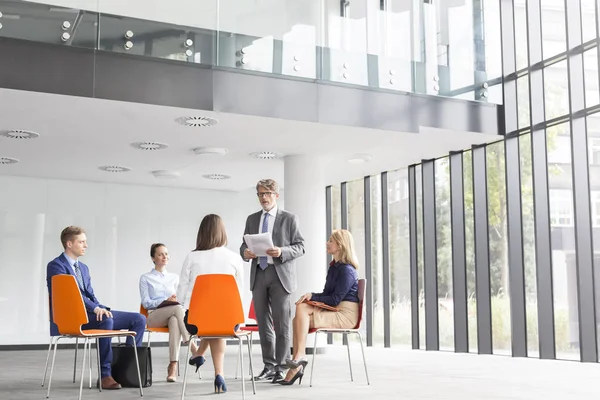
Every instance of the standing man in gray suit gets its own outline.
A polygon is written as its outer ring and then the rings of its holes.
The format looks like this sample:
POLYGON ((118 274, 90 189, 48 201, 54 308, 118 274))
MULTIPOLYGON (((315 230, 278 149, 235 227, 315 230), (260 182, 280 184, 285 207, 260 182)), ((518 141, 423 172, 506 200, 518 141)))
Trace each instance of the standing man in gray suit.
POLYGON ((305 254, 304 240, 299 230, 297 216, 278 207, 279 189, 277 182, 271 179, 259 180, 256 186, 257 194, 262 210, 247 217, 244 234, 271 233, 274 248, 267 250, 268 257, 257 257, 248 247, 244 240, 239 251, 245 261, 252 260, 250 287, 252 291, 254 304, 259 331, 264 368, 255 380, 271 380, 274 384, 284 379, 283 371, 291 347, 291 320, 292 306, 291 293, 297 289, 295 259, 305 254))

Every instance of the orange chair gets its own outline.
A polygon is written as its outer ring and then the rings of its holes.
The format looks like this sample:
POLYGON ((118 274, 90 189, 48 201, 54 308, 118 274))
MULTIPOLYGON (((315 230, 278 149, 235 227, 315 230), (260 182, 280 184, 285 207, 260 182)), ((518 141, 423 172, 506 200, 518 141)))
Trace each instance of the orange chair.
MULTIPOLYGON (((251 334, 247 338, 250 343, 250 351, 252 352, 253 333, 259 331, 258 325, 246 325, 242 327, 241 326, 240 330, 245 332, 249 332, 251 334)), ((253 299, 250 304, 250 307, 248 315, 248 319, 252 319, 252 320, 256 321, 256 317, 253 299)), ((238 376, 239 358, 238 356, 237 361, 235 376, 236 380, 238 376)))
MULTIPOLYGON (((84 338, 83 363, 79 394, 79 400, 81 400, 86 360, 86 350, 91 351, 91 339, 96 339, 98 369, 98 376, 99 384, 101 379, 100 372, 100 361, 98 343, 98 339, 126 336, 136 337, 136 333, 132 331, 118 330, 110 330, 92 329, 82 330, 81 327, 89 322, 84 303, 74 275, 56 275, 52 277, 52 299, 53 319, 58 327, 60 335, 72 338, 84 338)), ((143 396, 142 386, 137 349, 134 345, 134 353, 136 358, 140 395, 143 396)), ((49 397, 56 354, 56 344, 54 350, 48 386, 47 398, 49 397)), ((102 391, 101 383, 98 390, 102 391)), ((90 369, 90 382, 91 380, 91 367, 90 369)))
MULTIPOLYGON (((198 332, 191 336, 186 359, 189 359, 191 345, 193 338, 204 339, 237 339, 239 344, 239 355, 242 372, 242 399, 245 399, 245 382, 243 368, 242 338, 248 336, 250 332, 235 331, 235 327, 244 323, 244 316, 242 304, 236 281, 232 275, 222 274, 197 275, 192 293, 188 313, 188 324, 198 327, 198 332)), ((181 399, 185 398, 188 364, 186 362, 184 373, 184 378, 181 399)), ((248 348, 251 374, 253 374, 253 369, 250 342, 248 348)), ((255 383, 252 378, 253 393, 256 394, 255 383)))
MULTIPOLYGON (((151 346, 151 333, 169 333, 169 328, 167 327, 150 327, 146 326, 145 330, 148 334, 148 338, 147 347, 150 348, 151 346)), ((140 305, 140 314, 144 315, 147 319, 148 317, 148 310, 145 309, 141 303, 140 305)), ((177 363, 178 371, 178 375, 180 375, 179 370, 179 362, 177 363)))
MULTIPOLYGON (((47 375, 50 356, 52 352, 52 347, 56 342, 56 346, 58 346, 58 341, 69 337, 58 334, 60 335, 50 336, 50 341, 48 350, 47 354, 47 358, 45 363, 44 374, 41 386, 44 387, 47 375)), ((74 365, 73 368, 73 384, 76 380, 76 367, 78 347, 78 338, 76 338, 75 345, 74 365)), ((51 300, 49 296, 48 300, 49 304, 51 300)), ((53 319, 49 318, 50 322, 53 319)))
MULTIPOLYGON (((364 350, 362 335, 360 331, 360 326, 363 315, 363 307, 366 284, 366 279, 358 279, 358 286, 359 308, 359 318, 355 327, 351 329, 325 328, 313 328, 309 329, 309 333, 315 333, 315 337, 312 360, 311 369, 310 385, 312 388, 312 379, 314 368, 314 364, 316 356, 317 340, 318 333, 342 333, 347 340, 347 334, 356 334, 360 341, 361 349, 367 382, 368 386, 370 384, 368 374, 364 350)), ((345 341, 347 347, 351 381, 353 381, 352 367, 351 363, 350 354, 349 341, 345 341)))

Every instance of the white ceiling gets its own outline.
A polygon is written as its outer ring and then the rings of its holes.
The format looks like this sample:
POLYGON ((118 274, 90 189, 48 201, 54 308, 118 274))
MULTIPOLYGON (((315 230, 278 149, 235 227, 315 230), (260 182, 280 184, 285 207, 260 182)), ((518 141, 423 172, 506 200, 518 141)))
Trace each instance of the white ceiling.
POLYGON ((0 89, 0 130, 22 129, 39 132, 39 139, 17 140, 0 137, 0 157, 12 157, 21 160, 18 164, 0 165, 0 175, 58 178, 103 182, 239 191, 253 187, 258 179, 269 177, 276 179, 283 185, 284 160, 255 160, 248 153, 259 151, 271 151, 286 155, 316 154, 326 156, 329 161, 327 170, 322 171, 326 182, 332 184, 403 167, 421 160, 445 155, 451 150, 465 149, 471 145, 498 140, 498 136, 424 128, 417 134, 322 124, 131 103, 14 90, 0 89), (220 120, 216 126, 200 128, 182 126, 174 121, 181 116, 210 116, 220 120), (129 144, 138 141, 154 141, 168 144, 169 148, 159 151, 138 151, 129 144), (197 156, 191 150, 200 146, 228 148, 227 156, 197 156), (346 160, 354 153, 367 153, 373 155, 373 161, 361 164, 350 164, 346 160), (182 176, 174 180, 156 179, 151 172, 156 170, 178 171, 182 176), (103 165, 118 165, 130 167, 132 171, 124 173, 106 173, 97 168, 103 165), (223 181, 209 181, 201 176, 212 173, 231 175, 231 179, 223 181))

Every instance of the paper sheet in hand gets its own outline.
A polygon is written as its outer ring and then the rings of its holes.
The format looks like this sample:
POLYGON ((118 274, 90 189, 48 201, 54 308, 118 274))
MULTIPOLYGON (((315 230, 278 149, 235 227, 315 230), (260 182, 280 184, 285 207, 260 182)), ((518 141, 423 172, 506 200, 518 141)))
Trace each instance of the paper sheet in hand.
POLYGON ((266 251, 274 247, 271 234, 267 232, 263 233, 257 234, 248 234, 244 235, 244 239, 250 251, 251 251, 258 256, 267 256, 266 251))

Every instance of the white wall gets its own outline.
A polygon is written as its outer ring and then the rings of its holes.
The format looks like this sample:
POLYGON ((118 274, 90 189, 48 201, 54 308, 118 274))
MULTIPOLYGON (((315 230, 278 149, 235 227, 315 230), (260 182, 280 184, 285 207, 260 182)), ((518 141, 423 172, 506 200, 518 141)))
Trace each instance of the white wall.
MULTIPOLYGON (((139 276, 152 268, 149 252, 150 244, 161 241, 167 245, 171 254, 170 271, 179 274, 184 257, 194 246, 199 223, 206 213, 216 213, 222 216, 227 228, 230 249, 237 251, 241 242, 246 216, 259 209, 254 189, 239 193, 99 183, 4 176, 0 176, 0 302, 2 321, 0 331, 0 345, 49 343, 48 302, 46 280, 46 264, 61 253, 60 232, 67 225, 79 225, 87 230, 89 249, 82 259, 90 268, 94 289, 100 301, 118 310, 138 311, 140 302, 138 286, 139 276)), ((246 311, 251 298, 249 290, 249 273, 245 273, 246 289, 243 294, 246 311)), ((165 340, 166 336, 155 339, 165 340)))

